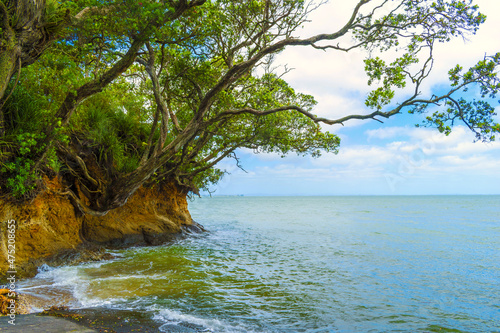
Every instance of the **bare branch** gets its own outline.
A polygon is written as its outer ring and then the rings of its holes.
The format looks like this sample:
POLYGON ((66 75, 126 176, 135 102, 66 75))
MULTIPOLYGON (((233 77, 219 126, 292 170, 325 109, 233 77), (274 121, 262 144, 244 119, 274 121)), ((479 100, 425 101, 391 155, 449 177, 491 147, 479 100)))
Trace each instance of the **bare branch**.
POLYGON ((81 157, 73 153, 68 149, 61 145, 58 145, 57 148, 60 153, 64 155, 65 158, 69 157, 75 160, 82 171, 85 178, 86 179, 91 182, 94 186, 99 187, 100 183, 90 175, 87 167, 86 164, 81 157))
POLYGON ((185 177, 191 177, 191 178, 198 174, 211 168, 214 166, 230 154, 234 152, 234 150, 238 147, 234 146, 231 146, 230 148, 226 150, 219 156, 213 160, 209 163, 203 166, 188 173, 181 174, 178 176, 185 177))
POLYGON ((84 203, 83 202, 72 190, 67 189, 67 190, 63 192, 59 192, 60 195, 65 196, 69 196, 75 203, 80 211, 84 214, 86 214, 94 216, 105 216, 109 211, 110 210, 101 211, 97 211, 92 209, 84 203))

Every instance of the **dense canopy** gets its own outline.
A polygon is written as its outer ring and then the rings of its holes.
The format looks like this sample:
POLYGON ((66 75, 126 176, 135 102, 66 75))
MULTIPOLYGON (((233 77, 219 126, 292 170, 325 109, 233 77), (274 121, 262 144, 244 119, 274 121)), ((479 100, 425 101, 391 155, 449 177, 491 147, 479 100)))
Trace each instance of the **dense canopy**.
POLYGON ((302 38, 297 35, 311 11, 321 8, 321 4, 300 0, 153 0, 131 1, 86 0, 70 1, 40 0, 0 0, 0 192, 17 200, 29 200, 43 189, 43 177, 58 174, 68 187, 59 194, 69 196, 83 213, 101 215, 124 204, 129 196, 140 187, 173 180, 194 192, 218 181, 225 171, 216 168, 216 163, 229 156, 236 158, 235 149, 245 147, 260 152, 295 153, 316 156, 324 152, 336 152, 341 141, 336 135, 322 130, 321 124, 341 124, 352 119, 382 119, 404 112, 425 113, 428 106, 440 105, 439 110, 427 115, 422 125, 437 127, 440 132, 449 133, 453 124, 463 122, 475 133, 478 140, 493 140, 500 127, 493 119, 495 109, 487 101, 500 90, 497 74, 500 54, 486 56, 468 70, 458 65, 449 70, 450 87, 443 95, 422 96, 420 88, 432 70, 434 45, 454 38, 474 34, 486 18, 471 1, 441 0, 353 0, 352 11, 339 30, 302 38), (365 70, 372 90, 366 97, 366 113, 346 115, 339 119, 327 119, 314 115, 315 98, 296 91, 286 82, 286 70, 274 67, 273 62, 286 47, 308 47, 333 52, 348 52, 357 48, 366 51, 365 70), (465 100, 460 93, 472 86, 479 87, 483 100, 465 100), (395 101, 396 91, 410 86, 412 93, 395 101))

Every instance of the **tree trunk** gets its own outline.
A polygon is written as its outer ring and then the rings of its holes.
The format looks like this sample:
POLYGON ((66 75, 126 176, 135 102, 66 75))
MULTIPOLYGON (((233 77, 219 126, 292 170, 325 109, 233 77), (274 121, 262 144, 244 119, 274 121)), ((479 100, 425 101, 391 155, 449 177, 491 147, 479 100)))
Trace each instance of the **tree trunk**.
POLYGON ((19 59, 21 62, 21 67, 25 67, 34 63, 54 40, 60 30, 70 22, 69 12, 54 14, 52 18, 52 22, 46 22, 46 0, 8 0, 6 1, 0 1, 0 26, 1 30, 0 39, 0 101, 4 98, 6 88, 11 78, 14 73, 19 59))
POLYGON ((61 16, 56 22, 52 22, 48 25, 44 20, 45 18, 46 0, 8 0, 0 2, 0 138, 5 135, 5 127, 3 105, 7 99, 6 91, 9 83, 15 73, 18 66, 25 67, 35 62, 51 42, 55 33, 65 20, 66 17, 61 16), (52 33, 48 32, 49 25, 52 33))
POLYGON ((17 47, 15 41, 7 41, 8 46, 4 50, 0 51, 0 100, 3 100, 8 85, 16 69, 17 62, 19 51, 19 47, 17 47))
POLYGON ((5 93, 8 85, 16 69, 18 54, 19 53, 18 48, 13 41, 10 41, 4 51, 0 51, 0 139, 5 135, 5 126, 3 106, 6 97, 5 93))
POLYGON ((192 121, 177 138, 164 148, 160 154, 149 158, 146 163, 142 165, 132 172, 121 176, 110 183, 106 188, 106 192, 102 197, 95 201, 95 205, 90 208, 98 214, 107 212, 111 210, 125 205, 129 197, 134 194, 137 189, 141 187, 144 183, 150 179, 159 168, 173 158, 177 152, 193 138, 194 138, 202 125, 201 122, 192 121))

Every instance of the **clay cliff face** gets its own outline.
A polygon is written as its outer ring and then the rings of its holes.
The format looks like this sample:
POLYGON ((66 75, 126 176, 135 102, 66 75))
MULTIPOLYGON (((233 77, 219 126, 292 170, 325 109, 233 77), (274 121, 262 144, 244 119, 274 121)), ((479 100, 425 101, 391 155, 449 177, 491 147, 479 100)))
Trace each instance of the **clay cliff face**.
MULTIPOLYGON (((34 276, 37 266, 46 263, 51 263, 65 253, 68 260, 73 254, 84 254, 89 245, 124 246, 139 244, 156 245, 167 241, 188 228, 198 228, 192 220, 187 208, 186 192, 173 183, 151 188, 141 188, 132 195, 125 206, 114 210, 102 217, 83 215, 76 211, 69 199, 56 193, 62 188, 60 182, 56 179, 47 181, 47 190, 30 203, 18 205, 0 201, 0 276, 4 275, 8 269, 7 253, 8 245, 7 222, 14 219, 17 224, 15 247, 15 263, 18 277, 34 276)), ((95 250, 87 259, 95 259, 95 250)))

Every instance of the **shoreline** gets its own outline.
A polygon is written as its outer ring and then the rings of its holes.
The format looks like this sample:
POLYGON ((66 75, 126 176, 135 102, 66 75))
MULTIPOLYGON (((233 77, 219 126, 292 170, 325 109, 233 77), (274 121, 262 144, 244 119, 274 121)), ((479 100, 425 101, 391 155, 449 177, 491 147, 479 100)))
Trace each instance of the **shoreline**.
POLYGON ((21 315, 16 315, 15 321, 15 325, 11 324, 5 319, 9 317, 0 317, 0 332, 12 332, 13 328, 16 331, 26 333, 64 333, 68 332, 85 333, 93 333, 98 331, 79 324, 67 319, 60 318, 49 316, 41 316, 37 314, 25 314, 21 315))
MULTIPOLYGON (((23 329, 29 327, 22 322, 24 320, 33 321, 35 320, 41 323, 48 324, 56 324, 60 332, 66 332, 62 326, 70 326, 69 322, 80 330, 76 332, 103 332, 116 333, 143 332, 160 332, 160 327, 165 324, 152 319, 148 313, 126 310, 98 308, 71 309, 64 307, 54 307, 39 313, 34 313, 27 315, 22 315, 21 323, 23 328, 22 332, 28 332, 23 329)), ((199 332, 197 331, 187 330, 182 332, 199 332)), ((53 333, 58 331, 49 331, 53 333)))
POLYGON ((70 308, 64 305, 51 307, 40 298, 27 294, 17 294, 15 316, 0 315, 0 332, 9 332, 16 331, 26 333, 51 332, 82 332, 86 333, 97 332, 119 333, 140 332, 161 332, 159 327, 167 327, 166 332, 190 333, 207 332, 206 328, 186 323, 178 325, 172 325, 169 330, 168 323, 155 320, 151 312, 100 307, 88 308, 70 308))
MULTIPOLYGON (((0 332, 9 332, 16 331, 25 333, 52 332, 80 332, 84 333, 99 332, 118 333, 141 332, 160 332, 160 327, 166 324, 165 322, 155 321, 151 313, 144 311, 136 311, 120 309, 113 309, 100 307, 88 308, 71 308, 65 305, 53 305, 53 301, 43 299, 43 297, 24 293, 17 293, 15 297, 15 307, 16 311, 15 315, 0 314, 0 332)), ((185 330, 175 330, 175 332, 183 332, 187 333, 196 332, 201 332, 201 330, 187 330, 187 326, 185 330)))
POLYGON ((13 328, 17 331, 25 333, 37 333, 42 332, 63 333, 70 332, 91 333, 95 332, 122 333, 142 332, 147 333, 169 332, 182 333, 207 333, 212 331, 200 325, 184 322, 170 324, 156 320, 149 312, 144 312, 120 309, 98 308, 92 308, 72 309, 65 307, 53 307, 51 309, 36 313, 16 315, 15 321, 15 325, 8 324, 9 316, 0 317, 0 332, 4 331, 9 332, 13 328))
MULTIPOLYGON (((90 308, 69 308, 68 298, 62 302, 46 299, 41 295, 20 292, 16 294, 16 304, 15 325, 9 324, 10 316, 0 314, 0 332, 9 332, 13 330, 25 333, 52 332, 81 332, 85 333, 98 332, 118 333, 141 332, 161 332, 159 327, 164 326, 167 332, 190 333, 207 332, 205 327, 184 323, 169 326, 169 324, 164 322, 155 320, 150 312, 143 311, 105 308, 100 307, 90 308)), ((64 251, 52 257, 50 263, 57 264, 53 267, 58 267, 68 265, 72 266, 88 262, 105 261, 117 258, 107 251, 116 249, 116 247, 106 247, 93 244, 83 244, 79 251, 64 251)), ((182 232, 171 235, 171 240, 155 246, 172 245, 175 241, 208 232, 203 226, 193 221, 193 225, 182 228, 182 232)), ((133 246, 149 246, 145 244, 135 244, 133 246)), ((28 280, 34 277, 23 278, 28 280)), ((132 246, 122 247, 127 249, 132 246)))

